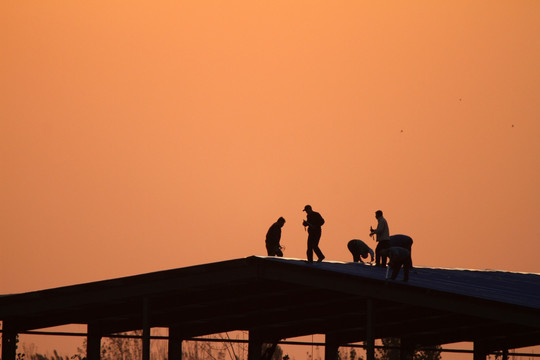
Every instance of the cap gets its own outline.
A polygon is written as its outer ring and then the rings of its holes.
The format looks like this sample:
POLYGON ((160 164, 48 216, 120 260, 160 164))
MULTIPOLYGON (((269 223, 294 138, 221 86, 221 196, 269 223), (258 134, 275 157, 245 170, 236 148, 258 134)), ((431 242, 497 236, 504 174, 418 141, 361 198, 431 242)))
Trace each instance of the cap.
POLYGON ((312 209, 311 205, 306 205, 303 210, 304 211, 309 210, 307 209, 311 210, 312 209))

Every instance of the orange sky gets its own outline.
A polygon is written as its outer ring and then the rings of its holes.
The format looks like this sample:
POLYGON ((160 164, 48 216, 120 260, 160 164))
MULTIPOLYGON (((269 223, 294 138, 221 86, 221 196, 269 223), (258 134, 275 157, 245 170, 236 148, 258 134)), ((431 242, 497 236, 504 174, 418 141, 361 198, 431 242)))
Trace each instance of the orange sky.
POLYGON ((282 238, 286 257, 305 258, 304 205, 309 203, 327 219, 320 245, 328 260, 351 261, 345 243, 355 237, 374 245, 368 234, 370 224, 375 226, 374 210, 383 209, 392 233, 410 234, 414 239, 414 261, 417 265, 539 272, 540 202, 540 1, 525 1, 179 1, 8 1, 0 3, 0 212, 0 293, 22 292, 236 258, 265 253, 264 236, 269 226, 281 215, 287 219, 282 238))

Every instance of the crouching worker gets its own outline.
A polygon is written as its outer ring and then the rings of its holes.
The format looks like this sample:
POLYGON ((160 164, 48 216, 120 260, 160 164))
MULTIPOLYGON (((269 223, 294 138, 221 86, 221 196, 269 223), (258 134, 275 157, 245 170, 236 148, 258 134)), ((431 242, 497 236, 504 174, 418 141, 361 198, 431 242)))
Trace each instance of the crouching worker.
POLYGON ((348 242, 347 246, 353 257, 353 262, 359 262, 364 263, 362 259, 366 259, 368 257, 368 253, 371 257, 371 262, 375 261, 374 260, 374 251, 367 245, 361 240, 357 239, 353 239, 348 242))
POLYGON ((391 279, 395 280, 397 277, 402 266, 404 271, 403 281, 408 282, 409 271, 412 265, 411 255, 410 251, 404 248, 400 247, 391 247, 386 250, 389 260, 389 266, 386 273, 386 279, 390 278, 389 277, 389 271, 392 270, 391 279))

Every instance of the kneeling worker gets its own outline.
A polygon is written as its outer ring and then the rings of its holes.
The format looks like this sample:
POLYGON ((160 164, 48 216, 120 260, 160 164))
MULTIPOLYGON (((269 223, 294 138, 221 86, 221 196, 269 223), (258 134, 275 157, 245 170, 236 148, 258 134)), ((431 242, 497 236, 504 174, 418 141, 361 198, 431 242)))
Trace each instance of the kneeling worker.
POLYGON ((364 263, 362 259, 366 259, 368 257, 368 253, 371 257, 371 262, 375 261, 374 260, 374 251, 367 245, 361 240, 357 239, 353 239, 348 242, 347 246, 353 257, 353 262, 359 262, 364 263))

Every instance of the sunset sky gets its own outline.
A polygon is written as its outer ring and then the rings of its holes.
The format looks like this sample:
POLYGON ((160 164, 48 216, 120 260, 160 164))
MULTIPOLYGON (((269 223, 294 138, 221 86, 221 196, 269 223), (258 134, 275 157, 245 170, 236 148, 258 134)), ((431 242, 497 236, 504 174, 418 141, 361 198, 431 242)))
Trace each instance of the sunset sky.
POLYGON ((407 234, 414 238, 414 264, 425 266, 540 272, 540 0, 434 1, 252 1, 22 1, 8 0, 0 3, 0 294, 29 291, 257 255, 265 255, 264 234, 279 216, 287 218, 282 237, 286 257, 305 258, 307 234, 302 225, 304 205, 311 204, 326 220, 320 245, 328 260, 352 261, 345 244, 356 237, 375 247, 368 228, 376 225, 375 210, 383 210, 392 234, 407 234))

